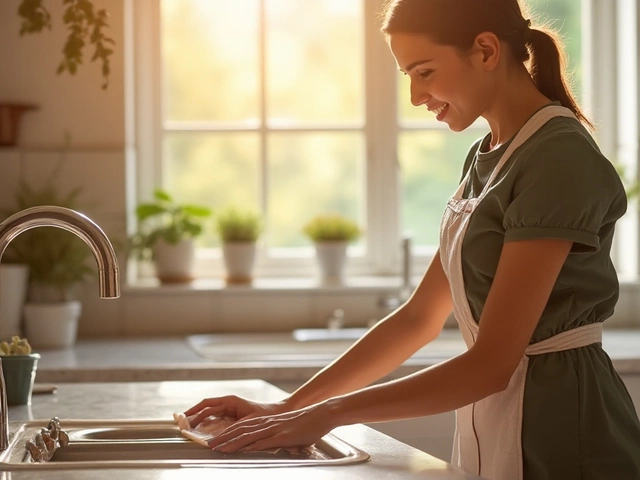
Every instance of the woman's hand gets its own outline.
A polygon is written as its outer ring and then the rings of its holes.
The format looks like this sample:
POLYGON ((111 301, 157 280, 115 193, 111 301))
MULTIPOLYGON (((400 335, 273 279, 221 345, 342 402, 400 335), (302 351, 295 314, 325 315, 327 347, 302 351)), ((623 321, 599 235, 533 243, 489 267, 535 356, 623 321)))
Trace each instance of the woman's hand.
POLYGON ((279 447, 305 446, 315 443, 334 428, 328 410, 325 403, 319 403, 302 409, 274 415, 264 416, 256 416, 238 421, 229 427, 219 435, 209 441, 209 446, 214 450, 228 453, 240 451, 259 451, 279 447))
POLYGON ((230 417, 238 419, 246 419, 261 416, 273 415, 285 412, 286 408, 284 402, 276 403, 258 403, 233 395, 205 399, 184 412, 188 419, 192 428, 194 428, 209 416, 230 417))

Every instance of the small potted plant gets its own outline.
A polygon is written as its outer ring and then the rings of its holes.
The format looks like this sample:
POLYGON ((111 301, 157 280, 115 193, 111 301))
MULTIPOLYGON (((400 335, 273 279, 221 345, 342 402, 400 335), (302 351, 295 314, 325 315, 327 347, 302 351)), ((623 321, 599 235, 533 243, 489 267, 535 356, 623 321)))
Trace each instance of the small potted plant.
POLYGON ((10 343, 3 341, 0 344, 0 356, 6 391, 8 405, 21 405, 30 404, 36 373, 37 365, 40 355, 36 353, 32 353, 32 349, 26 338, 21 338, 18 336, 13 336, 10 343))
POLYGON ((232 206, 224 209, 215 216, 215 228, 221 240, 226 273, 226 283, 231 284, 248 284, 252 282, 256 251, 256 243, 262 232, 262 220, 259 214, 250 210, 243 210, 232 206))
POLYGON ((348 243, 358 239, 362 233, 357 223, 339 214, 326 214, 316 216, 304 226, 303 231, 314 243, 321 281, 326 284, 342 283, 344 279, 344 271, 348 243))
MULTIPOLYGON (((72 296, 74 287, 96 274, 90 263, 91 251, 85 243, 71 233, 58 228, 33 228, 18 236, 9 244, 5 253, 7 260, 13 263, 28 265, 29 274, 27 298, 23 309, 25 333, 36 348, 65 348, 75 344, 78 324, 82 309, 82 304, 72 296)), ((38 205, 55 205, 77 210, 77 198, 81 192, 79 187, 66 194, 58 193, 53 180, 37 191, 24 182, 20 183, 16 196, 17 209, 13 213, 38 205)))
POLYGON ((193 273, 195 253, 195 239, 203 233, 203 221, 212 214, 211 209, 203 205, 184 204, 178 203, 169 193, 162 189, 155 189, 154 194, 154 201, 140 204, 136 210, 139 231, 131 238, 131 252, 141 260, 152 260, 156 269, 156 275, 161 283, 183 283, 192 281, 194 277, 193 273))

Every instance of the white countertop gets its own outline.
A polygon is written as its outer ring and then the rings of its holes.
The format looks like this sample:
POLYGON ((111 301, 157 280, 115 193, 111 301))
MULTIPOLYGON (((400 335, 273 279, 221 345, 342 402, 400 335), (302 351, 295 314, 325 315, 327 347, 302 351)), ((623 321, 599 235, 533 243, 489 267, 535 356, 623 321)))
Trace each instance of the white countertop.
MULTIPOLYGON (((81 340, 72 348, 64 350, 39 351, 42 357, 39 362, 36 381, 49 383, 66 382, 113 382, 187 380, 223 380, 259 378, 272 383, 304 382, 329 362, 316 359, 292 361, 216 361, 201 357, 192 350, 184 337, 145 338, 81 340)), ((620 374, 640 374, 640 330, 605 330, 603 337, 603 346, 611 357, 615 367, 620 374)), ((427 355, 411 359, 393 373, 392 377, 405 375, 450 358, 464 351, 465 347, 458 330, 444 330, 439 338, 426 347, 427 355)), ((290 334, 269 334, 264 334, 264 342, 273 342, 277 339, 290 338, 290 334)), ((255 333, 246 335, 255 337, 255 333)))
MULTIPOLYGON (((469 475, 434 457, 395 440, 363 425, 336 428, 333 432, 337 437, 370 454, 370 462, 351 465, 326 467, 246 468, 228 468, 150 469, 108 469, 53 471, 24 471, 4 472, 1 478, 5 480, 77 480, 81 479, 108 480, 123 478, 135 480, 193 480, 217 478, 232 479, 275 479, 279 480, 320 479, 366 479, 481 480, 480 477, 469 475)), ((274 401, 283 397, 283 391, 261 380, 244 380, 240 381, 188 382, 105 383, 60 384, 57 394, 35 395, 31 406, 10 407, 9 412, 12 429, 17 427, 19 421, 34 420, 47 420, 58 415, 64 428, 64 419, 170 419, 174 412, 183 410, 205 397, 227 394, 236 394, 260 401, 274 401)))

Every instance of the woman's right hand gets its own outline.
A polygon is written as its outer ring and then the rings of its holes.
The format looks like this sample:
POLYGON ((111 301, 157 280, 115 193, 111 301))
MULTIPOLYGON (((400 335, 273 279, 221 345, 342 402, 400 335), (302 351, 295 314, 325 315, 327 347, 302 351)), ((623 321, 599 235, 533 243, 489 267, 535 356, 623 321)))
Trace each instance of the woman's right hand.
POLYGON ((209 416, 230 417, 237 419, 247 419, 260 416, 266 416, 279 414, 288 411, 284 402, 270 403, 261 403, 255 402, 233 395, 217 397, 204 399, 184 412, 189 421, 192 428, 196 427, 200 423, 209 416))

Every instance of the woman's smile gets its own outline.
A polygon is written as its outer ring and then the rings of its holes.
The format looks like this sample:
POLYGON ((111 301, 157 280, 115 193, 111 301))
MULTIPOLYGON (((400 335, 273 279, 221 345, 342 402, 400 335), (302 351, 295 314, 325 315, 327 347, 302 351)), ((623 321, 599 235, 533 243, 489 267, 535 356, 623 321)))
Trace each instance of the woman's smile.
POLYGON ((434 109, 429 110, 436 114, 436 118, 438 121, 442 121, 446 115, 449 109, 449 105, 450 104, 446 103, 434 109))

